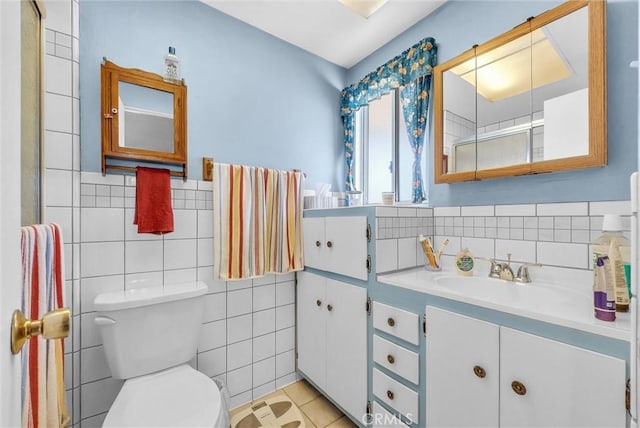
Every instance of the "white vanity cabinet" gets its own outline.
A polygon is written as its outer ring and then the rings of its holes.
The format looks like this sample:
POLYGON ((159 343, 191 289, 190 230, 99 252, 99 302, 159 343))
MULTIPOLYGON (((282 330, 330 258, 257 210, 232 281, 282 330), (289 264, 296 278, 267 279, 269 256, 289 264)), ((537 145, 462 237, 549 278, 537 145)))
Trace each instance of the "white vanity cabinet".
POLYGON ((366 411, 367 401, 367 292, 365 288, 330 279, 308 272, 299 272, 297 286, 297 335, 298 369, 309 379, 324 391, 331 399, 356 420, 360 421, 366 411))
POLYGON ((368 280, 367 257, 367 216, 339 216, 337 217, 304 217, 303 222, 305 266, 363 280, 368 280))
POLYGON ((426 306, 426 422, 428 427, 502 426, 507 427, 534 427, 545 426, 580 427, 589 426, 624 427, 626 419, 624 402, 625 378, 625 364, 623 360, 433 307, 426 306))

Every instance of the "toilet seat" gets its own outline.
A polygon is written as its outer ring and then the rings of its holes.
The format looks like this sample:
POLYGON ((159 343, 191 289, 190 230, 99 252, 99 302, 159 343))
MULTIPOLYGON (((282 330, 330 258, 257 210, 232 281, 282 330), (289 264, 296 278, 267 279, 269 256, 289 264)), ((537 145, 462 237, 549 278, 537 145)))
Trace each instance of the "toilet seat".
POLYGON ((132 378, 126 381, 108 413, 102 427, 123 427, 127 426, 152 427, 216 427, 220 425, 223 415, 221 394, 215 382, 204 374, 185 364, 180 366, 143 376, 132 378))

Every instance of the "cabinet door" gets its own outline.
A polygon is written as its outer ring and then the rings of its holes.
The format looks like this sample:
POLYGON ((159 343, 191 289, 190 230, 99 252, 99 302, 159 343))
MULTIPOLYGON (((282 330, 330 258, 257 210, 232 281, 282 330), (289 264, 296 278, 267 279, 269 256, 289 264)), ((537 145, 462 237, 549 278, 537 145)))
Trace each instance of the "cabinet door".
POLYGON ((366 410, 367 396, 367 336, 366 289, 326 278, 326 296, 327 304, 325 311, 327 318, 327 342, 326 355, 327 372, 326 391, 333 400, 359 421, 366 410))
POLYGON ((625 427, 625 362, 622 360, 536 336, 501 326, 501 340, 500 422, 502 426, 515 427, 536 427, 543 426, 566 427, 625 427), (526 392, 519 388, 521 395, 517 394, 512 386, 513 381, 519 382, 526 388, 526 392))
POLYGON ((367 243, 366 236, 367 220, 365 216, 360 216, 356 217, 325 217, 325 236, 326 266, 325 270, 360 279, 367 280, 368 274, 366 267, 367 253, 367 243))
POLYGON ((305 266, 321 269, 324 269, 322 258, 325 251, 325 241, 324 232, 325 226, 323 217, 312 218, 304 217, 302 222, 303 226, 303 234, 304 262, 305 266))
POLYGON ((499 414, 499 326, 436 308, 426 306, 427 324, 426 349, 426 426, 431 427, 497 427, 499 414))
POLYGON ((326 370, 325 362, 326 342, 326 322, 325 279, 317 275, 305 272, 298 272, 297 297, 297 336, 298 358, 298 368, 320 387, 325 388, 326 370))

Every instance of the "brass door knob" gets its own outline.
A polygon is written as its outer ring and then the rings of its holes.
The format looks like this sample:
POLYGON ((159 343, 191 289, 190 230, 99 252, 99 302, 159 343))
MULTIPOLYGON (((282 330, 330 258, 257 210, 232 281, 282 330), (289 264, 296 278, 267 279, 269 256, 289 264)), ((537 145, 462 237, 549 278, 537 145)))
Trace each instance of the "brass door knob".
POLYGON ((527 391, 525 385, 519 381, 513 381, 511 384, 513 390, 517 395, 521 395, 521 396, 525 395, 527 391))
POLYGON ((322 303, 321 300, 318 299, 316 302, 316 304, 319 308, 320 307, 322 303))
POLYGON ((389 326, 394 327, 395 325, 395 321, 392 317, 388 318, 387 322, 389 326))
POLYGON ((316 247, 320 247, 321 246, 321 242, 320 241, 316 241, 315 243, 316 247))
POLYGON ((393 355, 389 354, 387 356, 387 360, 390 364, 394 364, 395 362, 395 357, 394 359, 393 355))
POLYGON ((28 320, 20 310, 15 310, 12 317, 11 332, 11 350, 13 354, 17 354, 28 339, 40 335, 45 339, 60 339, 68 336, 70 324, 70 310, 67 308, 60 308, 49 312, 43 316, 42 320, 28 320))
POLYGON ((476 376, 480 378, 484 378, 486 377, 486 373, 485 369, 480 366, 476 365, 475 367, 474 365, 473 371, 476 376))
POLYGON ((388 390, 387 391, 387 397, 391 400, 395 399, 394 398, 394 393, 392 391, 388 390))
POLYGON ((328 306, 327 304, 327 309, 328 311, 332 311, 333 307, 330 303, 328 306))
POLYGON ((332 241, 327 241, 327 247, 332 248, 332 241))

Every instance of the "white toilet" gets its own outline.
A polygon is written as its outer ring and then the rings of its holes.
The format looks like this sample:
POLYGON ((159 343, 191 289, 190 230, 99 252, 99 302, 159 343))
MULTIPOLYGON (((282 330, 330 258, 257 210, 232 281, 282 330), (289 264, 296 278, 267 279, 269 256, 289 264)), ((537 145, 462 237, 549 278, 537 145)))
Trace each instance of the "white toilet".
POLYGON ((96 322, 101 332, 105 354, 113 377, 126 380, 106 417, 103 427, 143 426, 148 427, 229 427, 228 411, 215 382, 207 376, 191 367, 188 362, 195 357, 204 308, 204 296, 208 287, 201 282, 179 284, 106 293, 98 295, 95 300, 96 322))

